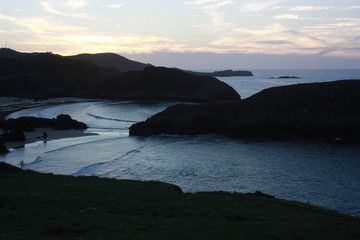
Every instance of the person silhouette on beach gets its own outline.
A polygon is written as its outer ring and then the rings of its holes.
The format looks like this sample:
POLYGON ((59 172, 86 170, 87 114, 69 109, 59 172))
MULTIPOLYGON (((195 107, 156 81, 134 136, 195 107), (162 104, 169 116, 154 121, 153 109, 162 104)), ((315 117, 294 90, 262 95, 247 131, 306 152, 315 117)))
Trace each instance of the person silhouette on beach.
POLYGON ((43 132, 43 134, 42 138, 45 140, 49 139, 48 138, 48 136, 47 132, 43 132))

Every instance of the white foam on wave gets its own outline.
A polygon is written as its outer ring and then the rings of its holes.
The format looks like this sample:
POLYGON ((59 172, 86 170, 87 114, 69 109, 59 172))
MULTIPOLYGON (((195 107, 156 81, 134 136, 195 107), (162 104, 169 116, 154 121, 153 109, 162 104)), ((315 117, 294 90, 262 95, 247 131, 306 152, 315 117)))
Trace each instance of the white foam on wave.
POLYGON ((106 117, 95 115, 96 114, 87 113, 87 115, 96 119, 106 120, 111 121, 122 122, 131 123, 135 123, 138 122, 133 120, 119 119, 106 117))

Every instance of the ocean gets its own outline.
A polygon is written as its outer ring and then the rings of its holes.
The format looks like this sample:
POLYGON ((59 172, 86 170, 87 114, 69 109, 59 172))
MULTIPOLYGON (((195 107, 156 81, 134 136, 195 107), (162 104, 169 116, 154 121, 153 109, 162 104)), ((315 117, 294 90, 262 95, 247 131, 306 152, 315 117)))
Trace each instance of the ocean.
MULTIPOLYGON (((360 181, 360 143, 346 144, 340 142, 302 141, 298 140, 286 141, 250 140, 235 139, 217 135, 177 136, 129 137, 128 128, 136 122, 141 121, 177 102, 151 102, 99 100, 93 101, 80 100, 74 103, 33 107, 10 114, 8 117, 33 116, 52 118, 60 114, 68 114, 73 118, 86 123, 90 127, 88 131, 99 135, 71 138, 28 144, 24 148, 14 149, 6 155, 0 156, 0 160, 18 166, 22 159, 25 163, 24 168, 49 173, 79 176, 97 176, 121 179, 150 180, 157 180, 178 185, 186 192, 209 191, 225 191, 245 193, 259 191, 284 199, 301 201, 356 216, 360 216, 360 191, 358 186, 360 181)), ((218 78, 234 88, 244 99, 266 88, 277 86, 302 83, 331 81, 343 79, 360 79, 360 69, 354 70, 252 70, 254 77, 236 77, 218 78), (299 78, 278 79, 280 76, 295 76, 299 78)))

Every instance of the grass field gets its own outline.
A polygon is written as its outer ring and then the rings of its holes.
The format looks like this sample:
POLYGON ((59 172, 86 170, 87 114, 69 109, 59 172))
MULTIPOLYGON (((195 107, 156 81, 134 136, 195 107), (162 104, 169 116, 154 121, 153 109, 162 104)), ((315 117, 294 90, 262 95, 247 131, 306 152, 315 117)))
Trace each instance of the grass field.
POLYGON ((241 194, 237 194, 222 192, 183 193, 179 187, 164 183, 152 181, 148 182, 106 179, 94 177, 82 177, 60 176, 49 174, 42 174, 30 171, 24 171, 0 162, 0 240, 17 239, 165 239, 218 239, 335 239, 360 239, 360 219, 351 217, 302 203, 241 194))

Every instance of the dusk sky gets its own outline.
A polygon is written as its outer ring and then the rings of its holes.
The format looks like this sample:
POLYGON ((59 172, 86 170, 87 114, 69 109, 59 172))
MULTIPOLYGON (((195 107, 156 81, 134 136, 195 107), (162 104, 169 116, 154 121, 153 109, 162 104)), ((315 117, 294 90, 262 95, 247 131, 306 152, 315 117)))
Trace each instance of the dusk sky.
POLYGON ((360 68, 360 0, 344 0, 340 1, 330 0, 261 0, 257 1, 241 0, 43 0, 12 0, 2 2, 0 9, 0 39, 1 47, 7 46, 17 51, 30 52, 51 52, 63 55, 71 55, 82 53, 114 52, 132 59, 157 65, 190 69, 222 69, 227 68, 240 69, 273 68, 360 68))

